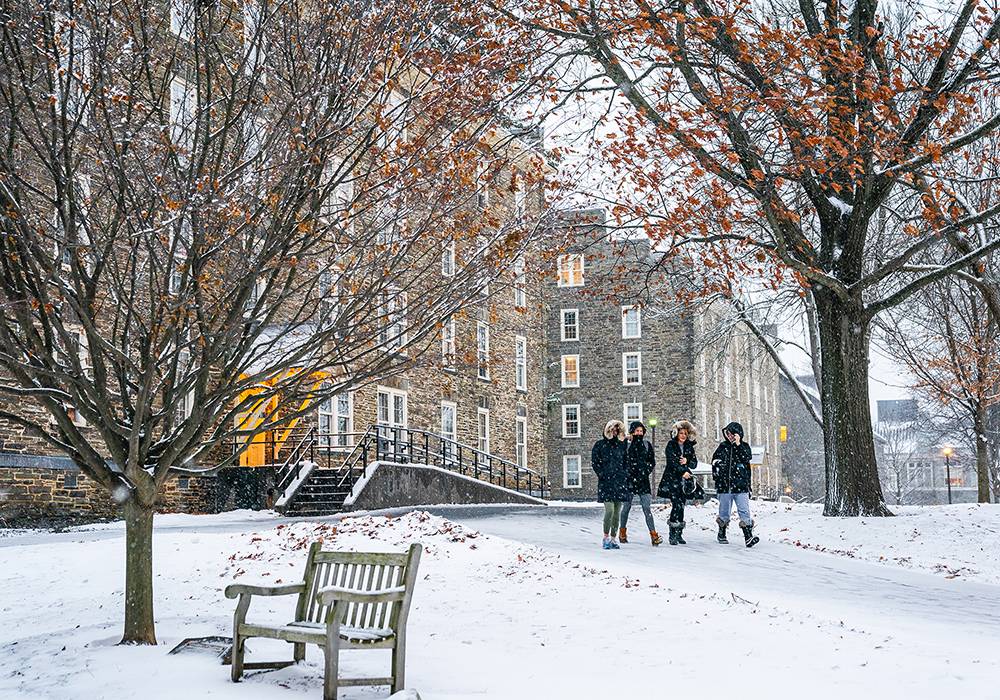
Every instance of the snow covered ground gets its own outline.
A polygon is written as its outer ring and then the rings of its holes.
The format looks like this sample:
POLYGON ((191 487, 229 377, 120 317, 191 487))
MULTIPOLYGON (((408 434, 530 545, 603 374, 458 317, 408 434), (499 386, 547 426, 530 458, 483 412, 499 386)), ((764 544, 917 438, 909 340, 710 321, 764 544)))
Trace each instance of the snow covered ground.
MULTIPOLYGON (((251 673, 241 685, 228 682, 228 670, 206 655, 166 655, 184 637, 229 634, 234 605, 221 592, 233 580, 291 581, 300 578, 307 543, 321 536, 329 547, 368 550, 400 550, 416 539, 427 547, 409 624, 408 683, 426 699, 590 699, 739 693, 739 698, 930 698, 949 693, 979 698, 1000 697, 996 679, 1000 673, 1000 508, 972 506, 902 509, 894 519, 828 519, 812 506, 755 503, 763 543, 750 551, 735 542, 741 533, 734 527, 729 547, 715 544, 710 507, 691 508, 685 546, 652 548, 641 529, 641 509, 632 509, 633 543, 613 552, 600 551, 600 515, 594 505, 534 507, 439 507, 391 518, 367 515, 342 520, 288 521, 266 513, 158 517, 155 541, 157 628, 161 645, 151 648, 119 648, 122 589, 122 527, 114 523, 59 533, 19 531, 0 540, 0 698, 231 699, 321 697, 321 653, 311 648, 305 664, 279 671, 251 673)), ((389 666, 385 652, 345 652, 342 675, 382 675, 389 666)), ((292 599, 255 599, 249 620, 282 621, 292 615, 292 599)), ((283 643, 250 641, 250 658, 282 658, 291 652, 283 643)), ((342 690, 341 698, 386 697, 387 688, 342 690)))

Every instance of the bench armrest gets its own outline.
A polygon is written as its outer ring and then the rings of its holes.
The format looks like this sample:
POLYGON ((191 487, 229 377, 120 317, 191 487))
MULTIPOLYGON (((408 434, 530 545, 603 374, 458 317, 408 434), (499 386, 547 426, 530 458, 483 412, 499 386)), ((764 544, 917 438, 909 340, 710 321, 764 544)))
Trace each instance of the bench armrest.
POLYGON ((225 597, 232 599, 244 594, 264 596, 277 596, 301 593, 305 587, 305 583, 300 581, 296 583, 272 585, 230 584, 225 589, 225 597))
POLYGON ((362 591, 354 589, 348 589, 334 586, 322 588, 318 592, 318 599, 321 605, 328 606, 337 601, 352 603, 376 603, 402 601, 406 595, 406 588, 402 586, 372 591, 362 591))

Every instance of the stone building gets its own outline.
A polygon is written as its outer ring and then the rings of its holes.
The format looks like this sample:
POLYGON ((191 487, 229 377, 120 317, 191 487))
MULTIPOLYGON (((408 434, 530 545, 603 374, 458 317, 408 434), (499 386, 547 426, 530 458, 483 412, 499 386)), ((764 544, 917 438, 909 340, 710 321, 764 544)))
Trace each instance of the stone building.
POLYGON ((691 419, 699 429, 699 454, 703 473, 728 421, 742 422, 746 439, 754 448, 753 484, 756 495, 776 498, 784 486, 779 451, 779 404, 777 394, 777 367, 754 340, 734 333, 720 304, 697 310, 672 303, 673 294, 662 277, 647 275, 656 254, 645 240, 609 239, 601 210, 573 212, 565 217, 556 238, 560 244, 545 290, 545 333, 548 344, 546 410, 548 418, 547 471, 554 498, 591 499, 596 492, 596 477, 590 466, 590 451, 608 419, 643 420, 656 444, 658 467, 653 479, 658 481, 671 424, 680 419, 691 419))
MULTIPOLYGON (((788 378, 781 374, 779 386, 778 399, 781 409, 781 419, 785 434, 785 441, 781 444, 783 472, 791 489, 790 497, 811 502, 822 502, 825 496, 824 439, 821 428, 811 416, 788 378)), ((821 400, 812 374, 798 376, 797 380, 817 412, 821 414, 821 400)))

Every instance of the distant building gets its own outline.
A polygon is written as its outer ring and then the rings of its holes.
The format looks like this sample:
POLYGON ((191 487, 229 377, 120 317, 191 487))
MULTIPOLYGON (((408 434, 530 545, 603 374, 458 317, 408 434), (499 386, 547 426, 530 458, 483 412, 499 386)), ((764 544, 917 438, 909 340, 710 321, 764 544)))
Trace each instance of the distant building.
POLYGON ((647 240, 610 239, 600 210, 567 214, 553 274, 544 291, 547 347, 547 472, 554 498, 591 499, 596 494, 596 476, 590 466, 590 451, 608 419, 643 420, 656 446, 658 463, 654 486, 662 472, 664 448, 670 437, 670 426, 678 419, 690 419, 697 425, 701 466, 706 470, 724 426, 733 420, 743 423, 746 441, 754 448, 753 488, 756 495, 775 499, 784 488, 779 451, 779 404, 776 365, 752 338, 715 332, 724 321, 724 309, 692 310, 668 302, 674 297, 664 280, 647 274, 656 255, 647 240), (632 278, 620 272, 635 269, 632 278))
MULTIPOLYGON (((825 473, 824 440, 822 429, 812 416, 788 377, 782 374, 779 383, 779 403, 781 407, 781 421, 784 428, 785 441, 781 444, 783 472, 791 489, 790 495, 793 499, 814 502, 822 501, 825 496, 825 473)), ((817 413, 822 414, 821 401, 814 377, 810 374, 796 377, 798 383, 817 413)))

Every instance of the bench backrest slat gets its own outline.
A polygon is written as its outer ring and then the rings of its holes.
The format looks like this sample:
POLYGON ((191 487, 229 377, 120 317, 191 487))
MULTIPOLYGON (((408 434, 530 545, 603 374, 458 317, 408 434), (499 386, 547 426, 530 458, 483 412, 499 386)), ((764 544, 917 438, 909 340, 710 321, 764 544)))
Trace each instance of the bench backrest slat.
POLYGON ((362 629, 399 629, 398 625, 405 623, 421 550, 420 545, 412 545, 406 554, 322 551, 318 542, 310 547, 305 576, 306 587, 300 597, 296 613, 297 620, 319 623, 326 621, 328 609, 318 603, 318 591, 331 586, 360 591, 376 591, 405 585, 408 589, 403 601, 391 603, 352 603, 342 606, 343 614, 341 624, 362 629))

